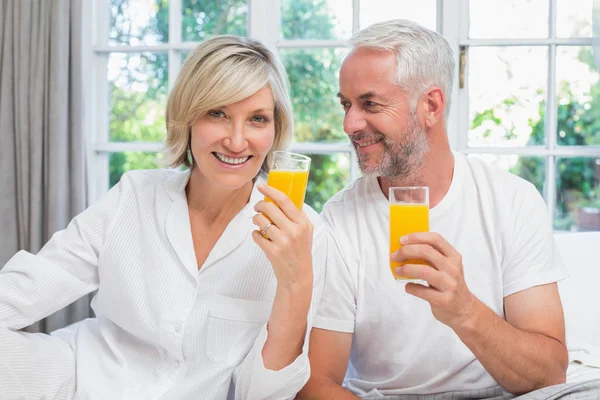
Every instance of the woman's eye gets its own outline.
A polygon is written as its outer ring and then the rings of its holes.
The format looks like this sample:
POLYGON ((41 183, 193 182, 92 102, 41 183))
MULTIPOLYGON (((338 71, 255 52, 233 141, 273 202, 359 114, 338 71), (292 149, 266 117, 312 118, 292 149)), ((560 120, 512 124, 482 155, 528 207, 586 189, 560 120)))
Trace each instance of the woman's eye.
POLYGON ((252 122, 259 123, 263 123, 269 121, 263 116, 257 115, 252 117, 252 122))
POLYGON ((221 111, 210 111, 208 114, 212 117, 216 118, 220 118, 224 116, 224 113, 221 111))

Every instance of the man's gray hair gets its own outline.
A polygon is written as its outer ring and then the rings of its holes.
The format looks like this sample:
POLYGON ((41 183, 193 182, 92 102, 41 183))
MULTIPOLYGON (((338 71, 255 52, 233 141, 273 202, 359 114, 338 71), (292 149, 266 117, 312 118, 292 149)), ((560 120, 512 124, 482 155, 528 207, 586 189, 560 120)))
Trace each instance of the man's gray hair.
POLYGON ((397 56, 396 75, 396 84, 408 93, 411 98, 411 109, 415 108, 418 98, 434 85, 439 86, 443 91, 446 98, 446 104, 444 117, 447 119, 450 107, 450 102, 455 64, 452 50, 445 38, 440 34, 409 20, 398 19, 381 22, 371 25, 354 34, 349 40, 354 49, 362 47, 377 49, 394 52, 397 56))

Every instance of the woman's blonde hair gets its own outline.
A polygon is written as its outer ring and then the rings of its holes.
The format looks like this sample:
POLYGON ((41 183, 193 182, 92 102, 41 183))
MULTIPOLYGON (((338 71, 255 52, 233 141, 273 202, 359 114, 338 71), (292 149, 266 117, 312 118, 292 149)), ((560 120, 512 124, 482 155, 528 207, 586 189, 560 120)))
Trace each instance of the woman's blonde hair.
POLYGON ((167 132, 166 149, 167 163, 172 167, 186 166, 191 169, 193 161, 188 154, 192 124, 209 110, 238 102, 254 94, 261 89, 270 86, 275 102, 274 118, 275 126, 274 143, 261 168, 268 173, 270 168, 274 151, 287 149, 293 135, 293 115, 291 104, 288 78, 283 65, 268 48, 257 40, 230 35, 221 35, 205 41, 198 46, 192 55, 187 58, 178 76, 175 84, 169 96, 166 112, 166 122, 167 132))

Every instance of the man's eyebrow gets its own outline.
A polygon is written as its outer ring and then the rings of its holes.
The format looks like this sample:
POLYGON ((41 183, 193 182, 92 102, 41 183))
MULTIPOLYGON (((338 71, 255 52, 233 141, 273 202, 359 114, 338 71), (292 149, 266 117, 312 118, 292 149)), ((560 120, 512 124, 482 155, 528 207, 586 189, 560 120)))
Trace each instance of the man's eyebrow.
POLYGON ((376 95, 374 92, 367 92, 362 94, 359 97, 359 99, 363 100, 368 99, 370 99, 377 96, 376 95))
MULTIPOLYGON (((378 96, 374 93, 375 92, 370 91, 360 95, 359 98, 361 100, 370 99, 378 96)), ((345 96, 340 92, 338 92, 337 95, 338 98, 345 98, 345 96)))

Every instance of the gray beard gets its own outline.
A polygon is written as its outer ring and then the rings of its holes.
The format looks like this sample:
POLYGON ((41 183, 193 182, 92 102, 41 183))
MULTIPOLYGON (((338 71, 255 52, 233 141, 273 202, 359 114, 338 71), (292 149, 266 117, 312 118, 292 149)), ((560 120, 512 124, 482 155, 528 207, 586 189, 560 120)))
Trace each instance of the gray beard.
POLYGON ((395 178, 406 179, 416 178, 422 165, 426 155, 429 150, 429 146, 425 132, 419 128, 416 119, 411 116, 402 142, 394 142, 378 132, 371 134, 367 132, 362 132, 353 136, 353 140, 375 139, 379 139, 383 138, 383 152, 382 159, 378 166, 368 166, 368 155, 362 155, 358 152, 356 142, 352 142, 357 152, 359 167, 364 176, 379 176, 391 179, 395 178))

